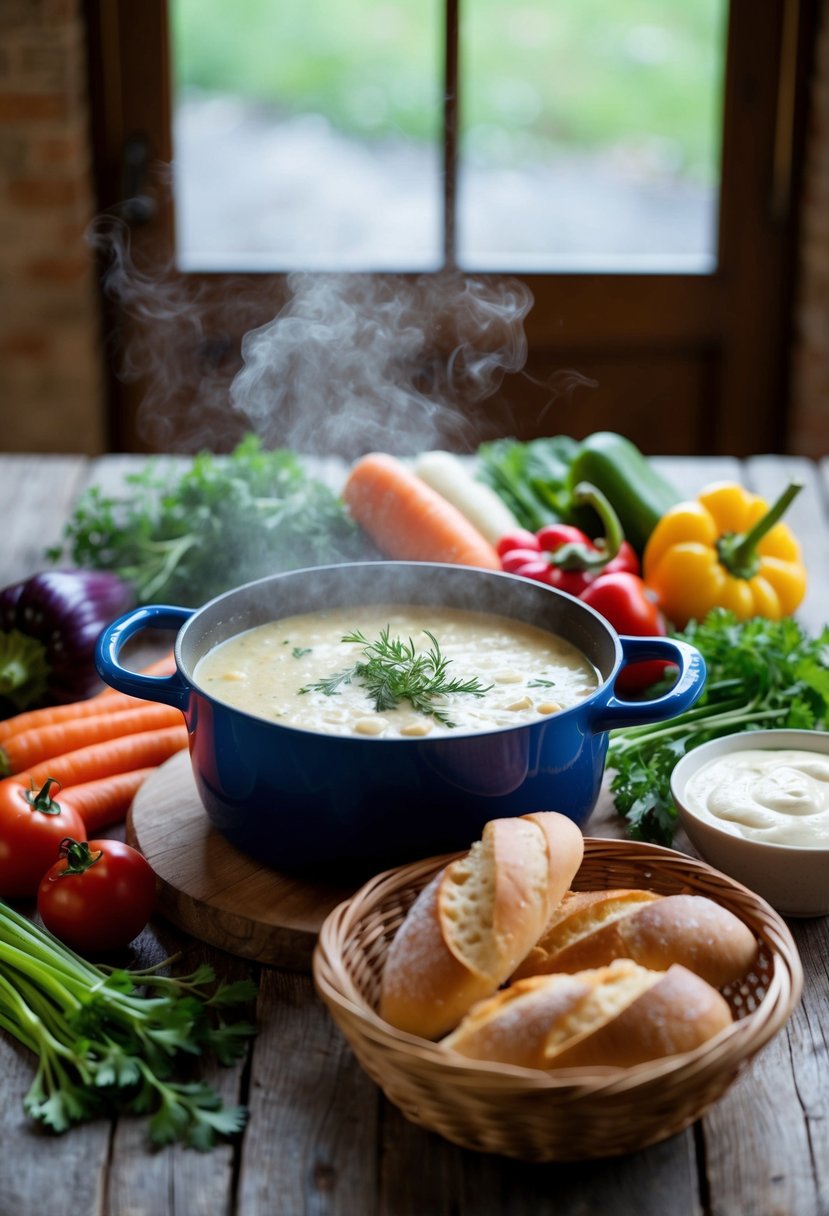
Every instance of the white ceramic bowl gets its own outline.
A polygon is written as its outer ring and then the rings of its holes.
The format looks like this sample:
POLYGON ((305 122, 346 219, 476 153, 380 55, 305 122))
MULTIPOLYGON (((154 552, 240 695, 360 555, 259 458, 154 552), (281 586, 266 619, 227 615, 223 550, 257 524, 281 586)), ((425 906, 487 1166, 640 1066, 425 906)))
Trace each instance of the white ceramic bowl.
POLYGON ((829 847, 804 847, 749 839, 692 810, 687 804, 686 793, 689 780, 708 762, 727 754, 748 749, 778 750, 783 749, 806 750, 829 756, 829 732, 801 730, 771 729, 734 734, 710 741, 692 750, 678 762, 672 774, 671 787, 681 823, 690 840, 707 862, 758 894, 781 914, 794 917, 829 915, 829 847))

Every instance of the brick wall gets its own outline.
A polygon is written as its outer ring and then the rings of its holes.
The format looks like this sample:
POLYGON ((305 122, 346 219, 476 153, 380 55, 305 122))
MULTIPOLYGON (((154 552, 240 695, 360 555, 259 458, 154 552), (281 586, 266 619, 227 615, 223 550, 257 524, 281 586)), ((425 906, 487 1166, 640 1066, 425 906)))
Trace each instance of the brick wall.
POLYGON ((96 285, 83 231, 94 213, 87 122, 84 37, 79 0, 0 0, 0 417, 0 449, 10 451, 100 452, 105 444, 104 405, 96 285))
POLYGON ((820 25, 815 52, 816 71, 810 97, 810 111, 800 219, 801 226, 792 375, 792 393, 789 446, 792 452, 814 456, 829 456, 829 0, 822 0, 820 25))

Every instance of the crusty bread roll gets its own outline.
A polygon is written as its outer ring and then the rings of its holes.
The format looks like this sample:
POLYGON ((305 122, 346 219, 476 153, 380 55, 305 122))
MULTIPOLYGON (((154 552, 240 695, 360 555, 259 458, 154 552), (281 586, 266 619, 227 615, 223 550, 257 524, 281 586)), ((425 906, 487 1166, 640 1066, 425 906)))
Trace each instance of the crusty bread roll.
POLYGON ((517 817, 491 820, 469 852, 440 871, 419 895, 399 929, 389 949, 382 978, 379 1006, 380 1016, 395 1027, 434 1040, 454 1027, 475 1002, 491 994, 507 979, 540 936, 581 864, 584 844, 580 829, 567 817, 550 811, 517 817))
POLYGON ((590 978, 560 974, 555 976, 532 976, 501 989, 494 995, 476 1003, 455 1029, 440 1044, 468 1057, 533 1068, 547 1068, 545 1049, 550 1028, 570 1015, 591 992, 590 978))
POLYGON ((710 984, 678 964, 664 972, 649 970, 629 960, 617 960, 606 967, 570 974, 535 976, 521 980, 476 1005, 449 1036, 442 1040, 442 1046, 469 1057, 547 1070, 570 1067, 597 1066, 627 1067, 694 1049, 732 1023, 732 1014, 724 998, 710 984))
POLYGON ((558 972, 573 972, 603 966, 618 958, 629 958, 648 968, 663 970, 678 962, 718 988, 747 974, 757 957, 759 944, 747 926, 733 913, 704 896, 685 894, 662 896, 646 891, 622 889, 584 892, 567 892, 541 939, 516 970, 514 978, 558 972))

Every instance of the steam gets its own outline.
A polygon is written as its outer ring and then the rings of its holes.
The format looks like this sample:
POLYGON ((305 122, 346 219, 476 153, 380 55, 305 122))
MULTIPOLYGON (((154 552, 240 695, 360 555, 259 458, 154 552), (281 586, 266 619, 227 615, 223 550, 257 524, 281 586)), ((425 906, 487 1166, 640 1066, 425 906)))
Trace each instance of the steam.
MULTIPOLYGON (((497 394, 506 376, 523 373, 528 351, 523 322, 534 304, 531 291, 522 281, 500 276, 471 277, 456 271, 418 277, 301 273, 287 277, 287 295, 272 320, 262 325, 262 289, 241 278, 229 282, 219 300, 204 280, 180 276, 173 265, 138 266, 133 256, 129 228, 120 216, 109 213, 94 222, 87 237, 101 260, 104 292, 112 308, 110 354, 120 377, 146 386, 138 414, 139 434, 151 449, 160 451, 223 450, 245 429, 257 433, 267 447, 288 446, 299 452, 352 458, 375 448, 404 454, 436 446, 471 450, 488 430, 490 435, 512 433, 512 417, 497 394)), ((558 397, 589 381, 576 372, 556 372, 544 383, 550 394, 542 415, 558 397)))
POLYGON ((108 356, 119 378, 125 383, 140 382, 142 393, 137 416, 138 433, 151 449, 163 452, 187 452, 202 448, 224 449, 233 438, 229 424, 228 389, 239 362, 233 360, 234 334, 255 324, 262 314, 262 294, 240 279, 230 279, 218 303, 205 281, 179 275, 173 263, 139 263, 133 255, 131 228, 117 212, 107 212, 93 220, 85 235, 100 264, 102 289, 108 310, 105 339, 108 356))
POLYGON ((290 300, 272 322, 245 335, 242 346, 243 366, 231 384, 231 404, 268 443, 287 442, 298 449, 352 456, 372 448, 408 452, 439 443, 464 445, 473 433, 463 403, 484 401, 497 390, 505 374, 520 371, 527 357, 523 321, 532 304, 532 294, 522 284, 508 281, 483 282, 452 274, 406 279, 298 274, 289 277, 290 300))

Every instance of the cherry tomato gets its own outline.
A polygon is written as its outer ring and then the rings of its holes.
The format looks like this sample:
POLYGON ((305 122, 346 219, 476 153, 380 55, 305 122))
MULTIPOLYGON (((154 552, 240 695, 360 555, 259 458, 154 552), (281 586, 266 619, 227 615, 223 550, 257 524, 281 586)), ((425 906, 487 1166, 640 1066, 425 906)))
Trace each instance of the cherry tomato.
POLYGON ((68 839, 63 842, 61 858, 42 876, 37 893, 37 909, 46 928, 66 944, 80 953, 99 954, 122 949, 138 935, 148 922, 156 900, 156 876, 151 866, 140 852, 119 840, 101 839, 85 842, 68 839))
POLYGON ((516 527, 500 537, 496 544, 496 551, 501 558, 506 553, 514 549, 531 549, 537 552, 540 548, 535 534, 527 529, 516 527))
POLYGON ((61 842, 70 835, 80 840, 86 840, 86 829, 79 813, 52 798, 50 792, 58 783, 49 777, 39 791, 29 787, 21 780, 11 777, 0 781, 0 896, 10 899, 34 897, 41 877, 58 858, 61 842))

